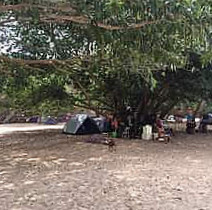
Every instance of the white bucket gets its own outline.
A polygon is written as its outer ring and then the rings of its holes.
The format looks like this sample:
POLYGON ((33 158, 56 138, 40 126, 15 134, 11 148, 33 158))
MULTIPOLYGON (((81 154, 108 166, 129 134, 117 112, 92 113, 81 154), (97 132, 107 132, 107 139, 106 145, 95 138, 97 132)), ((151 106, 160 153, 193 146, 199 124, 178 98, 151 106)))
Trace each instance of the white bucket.
POLYGON ((147 125, 143 127, 142 139, 147 140, 151 140, 152 138, 152 126, 148 125, 147 125))

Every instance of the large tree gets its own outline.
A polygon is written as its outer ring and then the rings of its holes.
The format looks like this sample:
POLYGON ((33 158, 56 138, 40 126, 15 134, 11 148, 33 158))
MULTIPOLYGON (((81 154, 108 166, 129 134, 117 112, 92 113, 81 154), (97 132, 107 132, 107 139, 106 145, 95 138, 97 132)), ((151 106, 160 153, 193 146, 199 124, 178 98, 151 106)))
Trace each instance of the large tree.
POLYGON ((63 100, 56 95, 50 93, 53 97, 41 97, 36 101, 35 94, 51 89, 56 85, 64 94, 65 98, 74 105, 92 109, 98 112, 108 111, 122 113, 129 104, 140 114, 156 112, 161 109, 165 113, 178 103, 186 99, 195 100, 202 98, 207 98, 211 87, 204 79, 206 74, 209 79, 211 76, 210 67, 203 71, 203 65, 211 61, 211 33, 212 5, 211 1, 204 1, 182 0, 177 1, 169 0, 152 0, 138 1, 118 0, 86 1, 82 0, 52 1, 29 1, 25 0, 15 1, 5 1, 0 5, 1 17, 0 22, 2 43, 4 49, 1 54, 1 72, 5 77, 2 81, 2 91, 19 102, 14 104, 22 106, 28 102, 30 107, 34 104, 47 100, 63 100), (38 86, 32 89, 34 80, 38 86), (55 77, 61 78, 55 84, 55 77), (207 97, 205 90, 207 83, 207 97), (190 88, 196 91, 191 93, 190 88))

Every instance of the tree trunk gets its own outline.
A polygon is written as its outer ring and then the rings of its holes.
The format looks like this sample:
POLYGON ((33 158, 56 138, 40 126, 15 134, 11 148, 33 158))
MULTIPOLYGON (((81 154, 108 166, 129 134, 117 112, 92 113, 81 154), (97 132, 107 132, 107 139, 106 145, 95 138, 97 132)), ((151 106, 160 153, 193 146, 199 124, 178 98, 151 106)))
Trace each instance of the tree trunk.
POLYGON ((9 113, 3 121, 3 123, 9 123, 9 122, 15 114, 16 112, 17 111, 13 111, 9 112, 9 113))
POLYGON ((206 101, 205 100, 201 100, 198 104, 194 112, 194 114, 195 116, 203 112, 204 106, 206 105, 206 101))

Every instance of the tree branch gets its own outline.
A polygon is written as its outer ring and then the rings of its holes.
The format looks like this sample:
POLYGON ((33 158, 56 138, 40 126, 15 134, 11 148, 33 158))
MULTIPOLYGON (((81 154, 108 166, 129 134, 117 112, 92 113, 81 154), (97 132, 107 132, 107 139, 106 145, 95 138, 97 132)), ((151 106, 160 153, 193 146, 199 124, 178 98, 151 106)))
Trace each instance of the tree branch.
POLYGON ((10 5, 1 5, 0 3, 0 12, 4 12, 12 10, 19 10, 24 8, 29 7, 29 4, 28 4, 20 3, 22 4, 10 5))
POLYGON ((45 12, 49 10, 51 10, 60 12, 64 12, 71 13, 69 12, 75 13, 76 11, 74 8, 67 5, 63 6, 46 6, 39 4, 35 4, 19 3, 21 4, 11 5, 1 5, 0 3, 0 10, 1 12, 12 11, 10 10, 14 11, 18 11, 22 9, 31 8, 36 8, 44 10, 45 12))
MULTIPOLYGON (((49 23, 50 22, 54 22, 52 21, 59 23, 69 22, 73 22, 78 24, 89 25, 91 21, 87 18, 83 16, 75 16, 61 15, 57 15, 51 14, 53 15, 46 15, 40 18, 41 21, 49 23)), ((121 30, 139 29, 147 25, 150 25, 159 23, 161 21, 144 21, 140 23, 136 23, 124 26, 115 26, 97 22, 96 23, 94 26, 110 31, 121 30)))
POLYGON ((12 18, 14 19, 9 19, 1 21, 0 22, 0 26, 4 26, 5 24, 10 23, 16 21, 16 19, 12 18))
MULTIPOLYGON (((91 24, 91 20, 85 16, 81 15, 76 15, 76 10, 71 7, 62 7, 60 6, 56 7, 39 5, 33 4, 35 5, 29 4, 19 4, 15 5, 10 5, 0 6, 0 11, 5 11, 14 10, 12 11, 19 10, 29 8, 36 8, 41 9, 45 12, 45 15, 41 15, 40 17, 40 21, 43 22, 49 23, 50 22, 62 23, 67 22, 71 22, 84 25, 88 25, 91 24), (72 15, 66 15, 46 14, 49 11, 47 10, 51 10, 55 11, 62 12, 68 13, 66 12, 72 13, 72 14, 72 15), (73 13, 75 13, 75 15, 74 16, 73 13)), ((106 30, 113 31, 118 30, 122 30, 139 29, 147 25, 149 25, 156 24, 160 22, 160 20, 155 20, 157 21, 144 21, 140 23, 135 23, 129 24, 125 26, 115 25, 110 25, 99 22, 96 22, 95 26, 106 30)))
POLYGON ((71 59, 67 60, 55 60, 57 59, 53 60, 28 60, 16 58, 10 58, 6 56, 0 55, 0 63, 12 63, 21 65, 36 66, 44 66, 61 65, 66 65, 66 61, 67 62, 73 61, 71 59))

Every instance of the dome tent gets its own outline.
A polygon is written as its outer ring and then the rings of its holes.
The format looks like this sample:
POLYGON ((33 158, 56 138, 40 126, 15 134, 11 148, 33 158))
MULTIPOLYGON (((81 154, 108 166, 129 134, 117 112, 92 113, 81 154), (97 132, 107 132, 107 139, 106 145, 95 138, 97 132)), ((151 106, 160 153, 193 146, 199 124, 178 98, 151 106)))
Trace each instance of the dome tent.
POLYGON ((57 122, 54 118, 48 117, 44 123, 44 124, 49 125, 53 125, 57 124, 57 122))
POLYGON ((74 116, 66 123, 66 125, 64 127, 63 132, 67 134, 79 135, 88 134, 96 134, 100 133, 100 131, 95 121, 87 115, 85 114, 78 114, 74 116))

